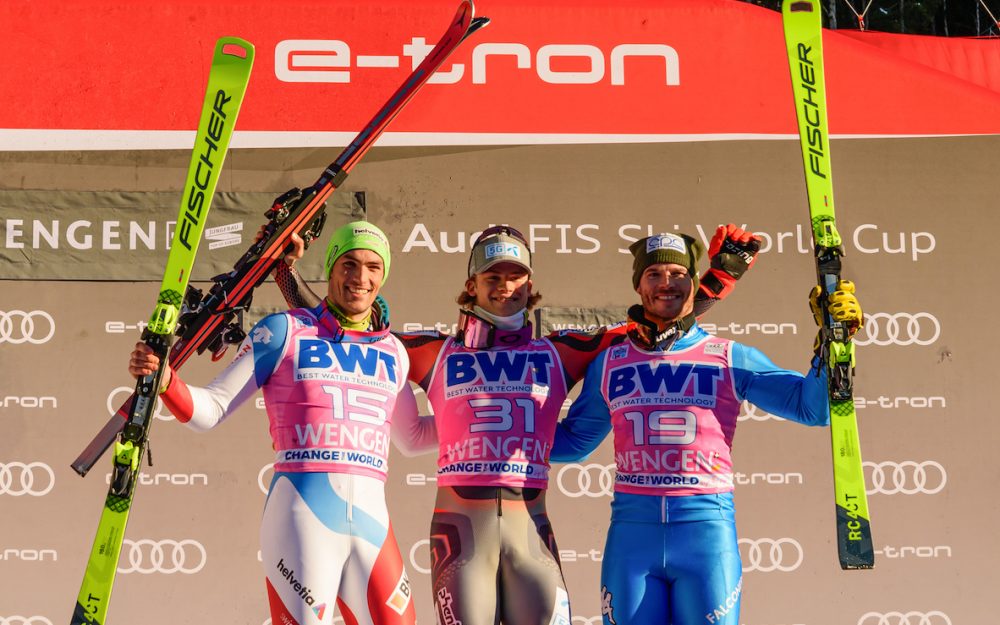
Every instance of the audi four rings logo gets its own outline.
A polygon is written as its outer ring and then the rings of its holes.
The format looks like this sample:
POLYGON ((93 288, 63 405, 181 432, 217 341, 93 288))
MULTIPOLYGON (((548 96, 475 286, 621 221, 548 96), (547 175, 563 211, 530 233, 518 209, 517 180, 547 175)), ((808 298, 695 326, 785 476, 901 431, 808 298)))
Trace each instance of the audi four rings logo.
POLYGON ((952 620, 944 613, 939 611, 921 612, 911 611, 906 613, 896 612, 879 613, 875 612, 868 612, 859 619, 858 625, 952 625, 952 620))
POLYGON ((926 346, 935 342, 939 337, 941 330, 939 320, 929 313, 921 312, 919 313, 876 313, 865 315, 864 324, 859 333, 854 339, 855 344, 862 346, 867 345, 887 346, 892 345, 904 346, 915 345, 926 346))
POLYGON ((738 418, 738 421, 752 420, 753 421, 780 420, 779 418, 766 412, 747 401, 743 401, 741 405, 741 412, 738 418))
POLYGON ((886 461, 877 463, 864 461, 862 464, 865 469, 870 469, 870 487, 865 491, 869 494, 883 494, 887 495, 902 494, 906 495, 923 494, 936 494, 943 490, 947 482, 947 474, 943 466, 935 461, 925 461, 921 462, 909 461, 896 462, 886 461))
POLYGON ((418 563, 417 559, 418 555, 429 556, 430 552, 430 539, 421 539, 413 544, 409 552, 409 557, 412 569, 418 573, 425 574, 430 574, 431 570, 430 565, 425 565, 418 563))
POLYGON ((755 571, 765 573, 777 571, 788 572, 796 570, 803 562, 804 554, 801 544, 794 539, 788 537, 777 539, 765 538, 755 539, 738 539, 743 565, 743 572, 750 572, 755 571))
POLYGON ((271 478, 268 478, 265 482, 265 477, 269 471, 272 471, 271 477, 273 477, 273 472, 274 463, 269 463, 262 467, 258 474, 258 485, 262 493, 267 494, 269 489, 271 478))
MULTIPOLYGON (((109 415, 114 415, 122 403, 128 400, 131 394, 135 391, 134 387, 119 386, 112 390, 107 399, 106 405, 109 415)), ((158 397, 154 406, 153 416, 157 419, 168 421, 172 421, 173 417, 163 404, 163 403, 158 397)))
POLYGON ((207 554, 203 544, 191 539, 177 541, 168 539, 157 541, 148 539, 132 540, 124 539, 122 550, 124 558, 127 562, 127 566, 119 566, 118 572, 124 574, 130 573, 149 574, 159 573, 168 574, 179 573, 191 575, 199 572, 206 564, 207 554))
POLYGON ((0 343, 20 344, 27 343, 38 345, 48 342, 53 336, 55 331, 55 323, 52 317, 47 312, 38 310, 30 311, 13 310, 8 312, 0 311, 0 343))
POLYGON ((53 469, 47 464, 40 462, 23 463, 19 462, 11 462, 7 463, 0 463, 0 495, 22 496, 27 495, 38 497, 48 494, 54 487, 55 477, 53 469))
POLYGON ((51 621, 45 617, 41 616, 34 616, 28 617, 16 615, 6 617, 0 616, 0 625, 52 625, 51 621))
POLYGON ((605 496, 612 497, 615 478, 615 465, 604 465, 593 463, 584 465, 572 463, 562 467, 557 474, 557 485, 562 493, 571 498, 587 497, 594 498, 605 496))

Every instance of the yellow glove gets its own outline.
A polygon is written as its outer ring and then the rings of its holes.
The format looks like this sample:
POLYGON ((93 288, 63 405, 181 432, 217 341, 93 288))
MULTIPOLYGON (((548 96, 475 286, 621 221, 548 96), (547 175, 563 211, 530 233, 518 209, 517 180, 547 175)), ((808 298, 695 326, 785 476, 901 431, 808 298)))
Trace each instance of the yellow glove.
MULTIPOLYGON (((834 321, 841 322, 847 326, 849 339, 853 337, 863 325, 863 313, 860 303, 855 294, 855 285, 850 280, 841 280, 837 285, 837 289, 828 297, 827 310, 831 315, 834 321)), ((815 321, 818 326, 823 326, 823 316, 818 302, 821 291, 821 287, 817 285, 813 287, 809 295, 809 304, 815 321)))

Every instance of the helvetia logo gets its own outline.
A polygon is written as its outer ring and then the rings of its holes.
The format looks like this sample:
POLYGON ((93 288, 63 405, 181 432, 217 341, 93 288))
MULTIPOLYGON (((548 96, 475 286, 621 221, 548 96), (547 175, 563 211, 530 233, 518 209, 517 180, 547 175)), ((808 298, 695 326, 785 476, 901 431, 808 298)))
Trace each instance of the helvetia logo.
MULTIPOLYGON (((318 606, 314 605, 316 601, 315 597, 311 594, 311 589, 303 585, 295 576, 295 571, 285 566, 283 559, 280 559, 276 567, 282 577, 285 578, 289 585, 295 592, 297 596, 301 598, 306 605, 314 608, 314 612, 318 610, 321 611, 325 610, 326 605, 322 604, 318 606)), ((322 619, 318 611, 317 614, 322 619)))

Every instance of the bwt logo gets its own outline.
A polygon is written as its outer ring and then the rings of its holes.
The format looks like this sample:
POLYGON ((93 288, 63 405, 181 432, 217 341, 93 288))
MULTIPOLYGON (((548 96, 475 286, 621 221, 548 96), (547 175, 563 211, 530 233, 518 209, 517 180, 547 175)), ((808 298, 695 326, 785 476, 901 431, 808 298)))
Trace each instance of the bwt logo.
MULTIPOLYGON (((626 85, 625 67, 627 58, 645 57, 663 60, 664 85, 680 86, 679 54, 667 44, 641 44, 625 43, 614 46, 609 53, 596 46, 587 44, 550 44, 541 46, 534 52, 526 45, 518 43, 480 43, 471 52, 471 84, 487 84, 488 58, 513 57, 518 70, 534 69, 538 79, 547 84, 596 84, 605 80, 610 65, 610 85, 626 85), (568 65, 578 69, 574 71, 563 69, 568 65)), ((280 40, 275 48, 275 76, 283 82, 352 83, 352 69, 399 68, 401 63, 400 55, 353 55, 349 44, 341 40, 299 40, 280 40)), ((408 65, 415 70, 433 48, 424 37, 411 37, 410 41, 402 46, 402 57, 410 59, 408 65)), ((439 70, 430 77, 427 84, 456 84, 467 74, 465 64, 454 63, 449 71, 439 70)), ((510 60, 499 61, 505 68, 510 66, 510 60)))
POLYGON ((124 539, 122 549, 124 558, 127 562, 127 566, 119 566, 117 570, 120 574, 137 573, 145 575, 157 573, 168 574, 180 573, 189 575, 197 573, 207 564, 207 552, 200 542, 190 539, 186 539, 178 541, 167 539, 156 541, 148 539, 133 540, 124 539))
MULTIPOLYGON (((122 404, 129 399, 131 395, 135 392, 135 388, 121 386, 113 389, 109 394, 106 405, 109 415, 114 415, 122 404)), ((171 421, 175 418, 166 408, 158 397, 154 406, 153 416, 157 419, 167 421, 171 421)))
POLYGON ((861 616, 857 625, 952 625, 951 619, 944 613, 940 611, 921 612, 913 611, 903 613, 894 611, 885 613, 869 612, 861 616))
POLYGON ((32 616, 28 617, 16 615, 6 617, 0 616, 0 625, 53 625, 51 621, 47 618, 42 616, 32 616))
POLYGON ((0 463, 0 495, 21 496, 25 495, 40 497, 48 494, 54 487, 55 477, 53 469, 48 465, 42 462, 23 463, 19 462, 11 462, 7 463, 0 463))
POLYGON ((794 539, 785 537, 786 538, 774 539, 770 538, 750 539, 740 538, 738 543, 743 564, 743 573, 755 571, 765 573, 777 571, 788 572, 794 571, 800 567, 804 559, 804 552, 800 543, 794 539))
POLYGON ((586 497, 590 498, 609 497, 613 495, 613 489, 615 481, 615 465, 604 465, 593 463, 584 465, 572 463, 561 467, 557 475, 556 483, 561 492, 565 495, 572 498, 586 497))
POLYGON ((855 344, 861 346, 869 345, 882 346, 894 345, 899 346, 908 346, 912 345, 927 346, 936 342, 940 335, 941 329, 940 323, 936 317, 927 312, 911 313, 876 313, 865 315, 864 324, 854 339, 855 344))
POLYGON ((331 343, 326 340, 303 338, 298 340, 296 368, 296 372, 318 369, 326 370, 335 367, 344 373, 360 373, 366 376, 375 376, 378 370, 382 371, 381 378, 385 378, 394 383, 396 382, 396 360, 393 354, 356 343, 331 343))
POLYGON ((543 352, 525 353, 515 353, 504 351, 478 351, 473 354, 465 353, 456 353, 448 356, 445 364, 446 372, 446 384, 449 388, 460 385, 471 384, 478 381, 494 383, 525 382, 529 371, 533 374, 533 383, 547 386, 551 380, 550 371, 553 367, 551 355, 543 352))
POLYGON ((869 494, 883 494, 888 495, 901 494, 906 495, 923 494, 932 495, 941 492, 947 484, 947 474, 943 466, 935 461, 925 461, 921 462, 909 461, 896 462, 888 461, 877 463, 864 461, 862 465, 868 477, 865 484, 872 484, 865 491, 869 494))
POLYGON ((45 311, 37 310, 30 311, 13 310, 9 311, 0 311, 0 344, 6 343, 11 344, 22 344, 26 343, 37 345, 46 343, 54 336, 55 328, 55 322, 51 315, 45 311))

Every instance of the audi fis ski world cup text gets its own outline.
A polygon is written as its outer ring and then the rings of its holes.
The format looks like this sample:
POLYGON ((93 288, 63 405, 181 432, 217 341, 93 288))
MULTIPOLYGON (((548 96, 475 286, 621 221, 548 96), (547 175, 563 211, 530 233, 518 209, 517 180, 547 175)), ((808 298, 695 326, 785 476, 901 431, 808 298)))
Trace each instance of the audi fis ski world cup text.
MULTIPOLYGON (((480 43, 471 50, 471 84, 487 84, 489 59, 493 58, 497 67, 509 67, 512 57, 518 70, 531 70, 545 84, 598 84, 608 79, 611 85, 626 85, 626 60, 644 57, 662 61, 662 71, 657 73, 664 86, 680 86, 680 59, 676 50, 669 45, 661 43, 624 43, 613 46, 609 52, 593 44, 545 44, 534 50, 522 43, 480 43), (564 70, 567 65, 584 69, 564 70)), ((408 65, 415 70, 433 48, 424 37, 413 36, 402 48, 402 54, 375 55, 354 53, 349 42, 333 39, 326 40, 304 39, 279 41, 275 47, 275 77, 284 82, 311 83, 352 83, 352 72, 359 70, 395 69, 401 66, 401 58, 410 60, 408 65)), ((450 69, 438 71, 428 80, 428 84, 456 84, 466 76, 465 64, 453 63, 450 69)))
MULTIPOLYGON (((64 246, 78 251, 97 250, 109 252, 128 250, 158 250, 158 241, 163 241, 163 249, 169 249, 176 221, 75 220, 64 225, 60 220, 3 219, 6 230, 2 243, 6 249, 60 249, 64 246)), ((636 240, 668 229, 696 234, 707 246, 716 225, 691 224, 623 224, 613 227, 596 224, 532 223, 523 230, 533 252, 550 252, 558 254, 595 254, 613 244, 619 254, 628 254, 627 246, 636 240), (603 233, 610 229, 614 231, 613 239, 603 233)), ((856 226, 845 239, 860 254, 904 256, 915 262, 936 250, 937 236, 927 231, 890 231, 876 224, 867 223, 856 226)), ((425 251, 430 253, 467 254, 479 232, 438 230, 424 223, 416 223, 411 228, 399 252, 425 251)), ((810 234, 801 224, 787 230, 754 232, 761 238, 760 253, 812 254, 810 234)), ((242 221, 205 229, 204 236, 211 250, 241 243, 242 221)))
MULTIPOLYGON (((672 224, 672 229, 663 224, 620 224, 616 227, 602 226, 598 224, 532 223, 522 230, 533 252, 550 252, 558 254, 595 254, 613 244, 618 254, 629 254, 628 245, 644 237, 652 236, 670 229, 675 232, 689 232, 697 235, 707 247, 717 225, 695 224, 672 224), (604 233, 611 228, 614 232, 614 239, 604 233)), ((855 227, 848 238, 856 251, 863 254, 907 255, 914 263, 936 249, 936 235, 923 231, 889 231, 876 224, 866 223, 855 227)), ((423 251, 431 253, 464 254, 470 250, 479 232, 436 230, 427 224, 419 222, 412 226, 401 248, 401 252, 423 251)), ((789 230, 775 231, 753 230, 761 240, 760 253, 814 254, 811 232, 798 223, 789 230)))

